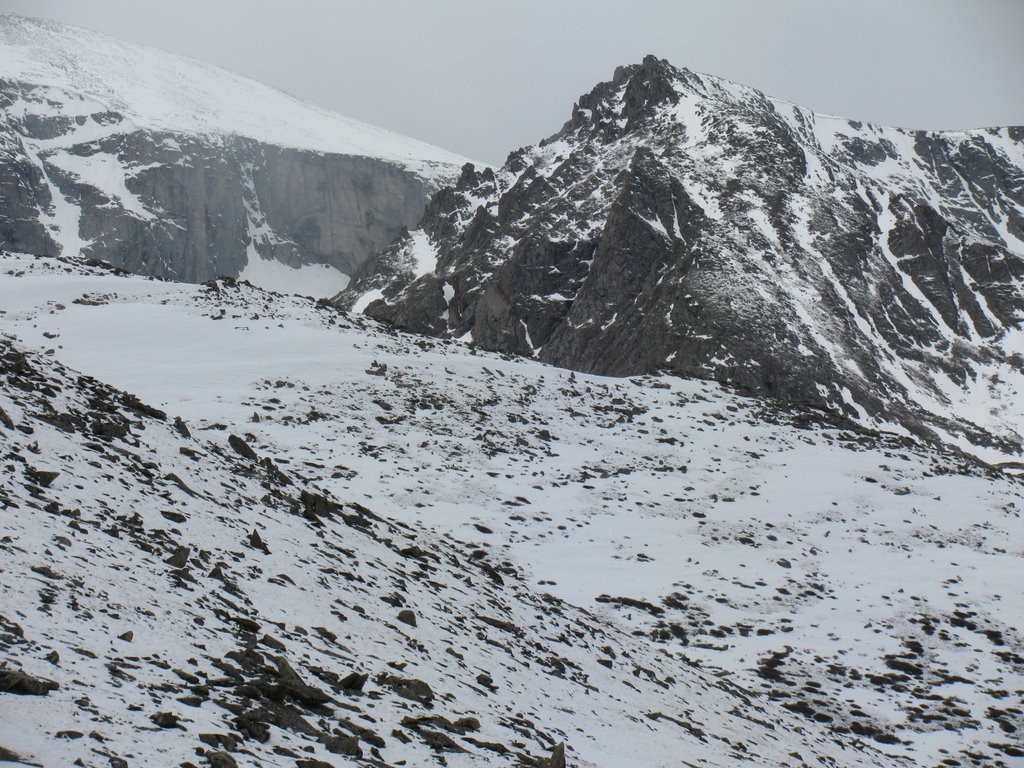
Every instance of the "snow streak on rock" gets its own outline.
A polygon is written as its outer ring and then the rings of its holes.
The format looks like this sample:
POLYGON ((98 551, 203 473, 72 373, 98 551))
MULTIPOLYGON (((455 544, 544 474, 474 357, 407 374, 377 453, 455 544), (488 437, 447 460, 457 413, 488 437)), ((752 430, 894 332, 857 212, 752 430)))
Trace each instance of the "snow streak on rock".
POLYGON ((367 261, 339 302, 412 331, 468 339, 485 348, 529 356, 577 370, 615 375, 668 371, 727 382, 753 392, 822 405, 863 422, 947 442, 991 461, 1020 460, 1024 428, 1024 145, 1024 128, 997 128, 951 133, 911 131, 825 117, 742 86, 671 66, 650 56, 582 97, 561 132, 533 147, 513 152, 499 170, 466 168, 455 187, 435 194, 419 227, 437 250, 437 267, 426 276, 408 268, 416 232, 367 261))

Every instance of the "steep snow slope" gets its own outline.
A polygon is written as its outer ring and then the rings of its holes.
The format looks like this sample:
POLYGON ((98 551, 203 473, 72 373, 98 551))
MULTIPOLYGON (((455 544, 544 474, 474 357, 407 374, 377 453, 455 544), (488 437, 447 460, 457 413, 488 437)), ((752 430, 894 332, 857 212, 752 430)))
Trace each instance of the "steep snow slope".
POLYGON ((421 215, 428 194, 453 180, 466 160, 445 150, 337 115, 216 67, 70 26, 4 14, 0 18, 0 197, 0 245, 29 252, 99 257, 136 272, 199 282, 220 275, 236 276, 245 269, 247 277, 274 289, 296 284, 300 291, 321 297, 338 291, 364 258, 385 245, 421 215))
POLYGON ((0 427, 9 466, 3 487, 9 568, 1 576, 8 604, 0 647, 3 659, 63 685, 0 726, 0 744, 47 764, 131 752, 141 763, 189 760, 201 734, 269 730, 268 743, 249 736, 235 755, 240 764, 294 765, 308 746, 318 759, 345 763, 316 743, 332 727, 361 735, 364 755, 377 743, 384 764, 510 764, 565 740, 573 765, 1020 765, 1022 666, 1023 489, 1019 481, 893 435, 870 434, 814 410, 785 410, 707 383, 674 378, 606 379, 403 334, 323 306, 222 282, 199 288, 119 276, 77 263, 7 255, 0 281, 0 331, 8 336, 0 408, 32 435, 0 427), (103 386, 72 371, 95 377, 186 420, 191 438, 103 386), (434 709, 397 694, 390 675, 428 683, 434 709), (274 661, 276 655, 334 700, 319 708, 274 661), (371 674, 363 697, 344 693, 337 678, 354 670, 371 674), (148 719, 161 711, 179 716, 183 729, 159 729, 148 719), (162 562, 184 546, 192 548, 185 569, 162 562), (105 739, 53 739, 68 728, 105 739), (479 734, 455 723, 465 715, 481 721, 479 734), (397 619, 404 608, 416 613, 415 629, 397 619), (341 510, 301 491, 339 500, 341 510), (61 472, 44 488, 40 471, 61 472))
POLYGON ((300 100, 262 84, 197 60, 122 41, 88 30, 44 20, 7 14, 0 16, 0 72, 5 80, 27 82, 52 91, 51 96, 60 99, 63 94, 77 94, 98 103, 139 127, 156 132, 181 133, 218 139, 240 136, 271 145, 322 152, 370 157, 399 163, 418 174, 441 183, 449 179, 452 167, 459 168, 466 159, 438 147, 345 117, 300 100))
POLYGON ((500 170, 465 170, 455 188, 435 195, 418 229, 367 262, 340 302, 414 331, 473 340, 486 348, 522 354, 578 370, 619 375, 665 370, 733 383, 754 392, 823 405, 865 423, 945 440, 993 461, 1021 460, 1024 422, 1024 128, 1003 128, 941 133, 887 128, 820 115, 737 84, 678 68, 650 56, 580 98, 563 130, 537 145, 513 152, 500 170), (435 266, 425 273, 412 267, 427 248, 435 266))

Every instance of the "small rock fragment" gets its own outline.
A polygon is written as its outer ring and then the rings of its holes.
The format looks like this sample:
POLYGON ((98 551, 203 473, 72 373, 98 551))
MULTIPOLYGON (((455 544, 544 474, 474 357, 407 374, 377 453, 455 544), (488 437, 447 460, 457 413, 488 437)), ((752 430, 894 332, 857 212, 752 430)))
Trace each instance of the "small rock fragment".
POLYGON ((187 564, 191 551, 190 547, 184 546, 179 546, 171 556, 163 561, 174 568, 182 568, 187 564))
POLYGON ((170 712, 160 712, 150 716, 150 720, 159 727, 165 729, 180 728, 184 730, 180 723, 177 715, 170 712))

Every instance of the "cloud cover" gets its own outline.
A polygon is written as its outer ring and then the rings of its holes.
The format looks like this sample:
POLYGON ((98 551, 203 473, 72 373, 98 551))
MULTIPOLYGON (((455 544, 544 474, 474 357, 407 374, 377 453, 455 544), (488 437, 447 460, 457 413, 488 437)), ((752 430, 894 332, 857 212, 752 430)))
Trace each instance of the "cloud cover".
POLYGON ((1015 0, 787 0, 675 0, 522 0, 499 2, 492 0, 385 0, 370 2, 299 0, 271 4, 217 0, 177 0, 173 3, 117 0, 0 0, 0 10, 51 18, 208 61, 350 116, 424 140, 483 161, 499 163, 510 149, 535 142, 561 127, 576 97, 610 76, 617 65, 636 62, 649 52, 682 66, 742 82, 821 112, 913 128, 961 128, 1024 123, 1024 48, 1018 41, 1024 26, 1024 4, 1015 0))

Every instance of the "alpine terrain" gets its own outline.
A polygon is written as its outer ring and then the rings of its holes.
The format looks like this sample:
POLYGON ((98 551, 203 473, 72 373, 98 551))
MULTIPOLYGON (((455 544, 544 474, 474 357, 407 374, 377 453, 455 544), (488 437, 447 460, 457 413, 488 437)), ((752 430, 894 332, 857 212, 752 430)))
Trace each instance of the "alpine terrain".
POLYGON ((195 286, 132 277, 74 260, 7 254, 0 277, 0 443, 3 447, 0 526, 0 744, 7 758, 41 765, 345 766, 829 766, 1024 766, 1024 638, 1020 633, 1024 490, 1020 481, 965 457, 890 434, 866 432, 823 412, 740 396, 717 384, 673 377, 609 379, 405 334, 312 300, 276 295, 229 280, 195 286))
POLYGON ((579 100, 561 131, 535 146, 513 152, 500 170, 465 168, 456 186, 436 193, 418 227, 366 264, 339 302, 415 332, 470 339, 481 347, 528 356, 581 371, 622 376, 663 371, 727 382, 746 391, 820 405, 875 426, 947 441, 991 461, 1020 461, 1024 434, 1024 127, 951 133, 901 130, 819 115, 736 84, 674 67, 650 56, 640 65, 625 67, 579 100))
POLYGON ((12 15, 0 15, 0 247, 43 255, 86 255, 138 273, 198 283, 218 276, 240 276, 271 288, 327 297, 338 291, 361 263, 421 216, 429 194, 456 178, 465 159, 435 147, 330 113, 267 87, 194 60, 127 43, 75 27, 12 15))
POLYGON ((1024 136, 1020 130, 917 133, 828 118, 650 57, 584 96, 559 134, 491 169, 333 115, 207 66, 50 23, 6 17, 0 23, 4 154, 0 183, 0 765, 95 768, 481 768, 1024 768, 1024 479, 1020 445, 1024 434, 1024 136))

